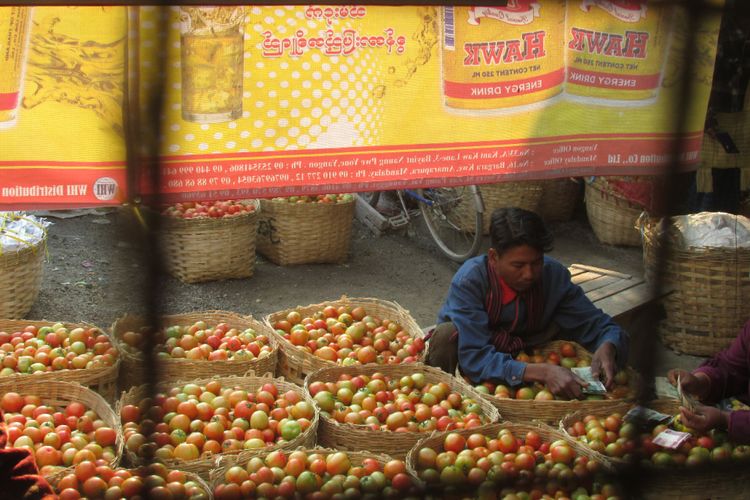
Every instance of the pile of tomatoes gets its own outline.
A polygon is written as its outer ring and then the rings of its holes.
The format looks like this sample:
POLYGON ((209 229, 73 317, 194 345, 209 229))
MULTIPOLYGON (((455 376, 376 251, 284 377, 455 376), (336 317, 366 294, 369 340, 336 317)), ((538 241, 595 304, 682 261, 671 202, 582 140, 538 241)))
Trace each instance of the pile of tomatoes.
POLYGON ((170 217, 187 219, 198 218, 226 218, 235 217, 254 212, 256 207, 252 204, 247 204, 231 200, 226 201, 200 202, 181 202, 164 208, 161 213, 166 216, 170 217))
POLYGON ((221 381, 215 379, 204 386, 190 383, 156 395, 153 401, 147 398, 135 405, 131 404, 124 405, 120 411, 126 449, 142 458, 153 456, 160 460, 177 459, 187 461, 211 454, 248 449, 261 449, 294 440, 310 426, 315 414, 314 407, 297 392, 290 390, 282 394, 274 383, 266 383, 258 390, 254 392, 236 386, 223 387, 221 381))
POLYGON ((386 364, 398 364, 404 362, 415 362, 425 347, 424 339, 417 337, 412 337, 397 323, 388 319, 381 319, 369 314, 362 306, 338 306, 329 305, 305 317, 298 311, 290 311, 284 319, 277 320, 272 325, 276 332, 293 345, 302 350, 322 359, 346 366, 371 363, 386 364))
POLYGON ((272 201, 277 202, 295 204, 303 204, 316 203, 327 204, 346 203, 350 203, 354 201, 353 194, 320 194, 322 195, 308 196, 301 196, 279 197, 272 198, 272 201))
POLYGON ((371 376, 363 375, 354 376, 342 375, 336 383, 310 382, 308 389, 322 414, 339 422, 357 425, 365 425, 374 430, 388 430, 398 432, 428 432, 477 427, 483 424, 482 410, 477 402, 454 391, 445 382, 429 383, 421 372, 396 378, 392 378, 378 372, 371 376))

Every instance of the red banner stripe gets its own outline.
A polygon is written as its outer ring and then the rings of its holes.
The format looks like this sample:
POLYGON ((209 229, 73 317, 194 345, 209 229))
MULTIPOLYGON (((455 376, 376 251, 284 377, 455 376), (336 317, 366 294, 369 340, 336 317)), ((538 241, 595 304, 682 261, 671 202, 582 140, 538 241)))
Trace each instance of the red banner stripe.
POLYGON ((466 99, 490 99, 516 97, 550 89, 564 82, 564 72, 562 68, 556 71, 534 77, 516 80, 500 81, 488 83, 463 83, 448 81, 444 81, 444 92, 447 97, 466 99))
POLYGON ((12 93, 0 93, 0 110, 11 110, 16 108, 18 102, 19 92, 14 92, 12 93))
POLYGON ((659 84, 660 74, 640 75, 626 75, 582 70, 575 68, 569 68, 567 80, 568 83, 600 88, 605 88, 621 90, 648 90, 657 88, 659 84))

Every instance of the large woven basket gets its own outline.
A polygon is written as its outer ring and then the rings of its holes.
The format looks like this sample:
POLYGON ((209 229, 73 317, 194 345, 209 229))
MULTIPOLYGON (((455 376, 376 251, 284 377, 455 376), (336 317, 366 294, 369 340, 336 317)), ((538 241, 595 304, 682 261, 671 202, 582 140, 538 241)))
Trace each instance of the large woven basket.
POLYGON ((23 318, 31 308, 39 293, 42 279, 44 258, 46 247, 46 236, 45 239, 35 245, 27 245, 16 251, 0 252, 0 318, 23 318))
MULTIPOLYGON (((558 400, 546 401, 499 398, 492 395, 483 394, 484 398, 491 402, 498 408, 504 419, 516 423, 529 423, 536 420, 551 425, 557 426, 561 418, 568 414, 576 411, 593 412, 601 413, 610 411, 610 408, 619 407, 625 400, 621 399, 607 400, 558 400)), ((570 343, 574 345, 579 359, 591 360, 592 355, 581 346, 572 341, 553 341, 541 346, 540 351, 544 357, 551 352, 559 352, 559 348, 562 343, 570 343)), ((637 374, 633 369, 627 368, 631 385, 636 386, 638 378, 637 374)))
MULTIPOLYGON (((210 471, 220 465, 226 460, 245 460, 277 449, 286 450, 292 450, 302 447, 311 447, 315 445, 319 416, 317 409, 310 425, 296 438, 288 442, 256 450, 243 450, 226 452, 205 456, 195 460, 185 461, 178 459, 164 460, 167 467, 195 473, 208 480, 210 471)), ((157 392, 162 392, 174 387, 189 383, 203 386, 213 380, 219 381, 223 387, 236 386, 251 393, 258 390, 266 383, 274 383, 281 393, 291 390, 301 395, 304 400, 315 407, 313 401, 302 388, 281 378, 274 378, 270 373, 263 376, 242 376, 216 377, 200 379, 190 379, 179 381, 158 383, 156 387, 157 392)), ((122 394, 115 409, 119 415, 124 406, 129 404, 136 405, 147 396, 147 386, 137 386, 122 394)), ((129 465, 141 465, 144 461, 134 453, 126 449, 124 453, 129 465)))
POLYGON ((546 222, 561 222, 570 220, 581 197, 582 191, 580 181, 574 178, 566 177, 567 178, 552 179, 540 181, 542 188, 542 195, 539 203, 538 212, 546 222))
MULTIPOLYGON (((272 349, 272 353, 263 353, 257 358, 250 360, 193 360, 182 358, 169 358, 159 359, 158 373, 160 381, 200 379, 215 376, 233 376, 251 371, 259 375, 275 372, 277 359, 277 342, 272 331, 266 324, 247 316, 225 311, 204 311, 161 316, 161 328, 166 328, 173 325, 188 326, 198 321, 204 321, 209 326, 214 327, 221 323, 226 323, 229 327, 243 330, 251 328, 258 333, 266 336, 272 349)), ((112 327, 112 334, 118 342, 122 358, 120 373, 120 390, 125 390, 144 383, 143 354, 122 342, 122 335, 128 331, 137 331, 146 326, 146 320, 135 315, 127 314, 115 321, 112 327)))
POLYGON ((608 184, 605 178, 597 177, 590 182, 586 182, 585 191, 585 203, 589 222, 595 234, 601 243, 613 245, 634 246, 640 246, 640 235, 636 227, 636 221, 644 208, 633 203, 612 189, 608 184))
MULTIPOLYGON (((364 425, 342 423, 321 415, 318 436, 318 441, 321 446, 354 451, 365 449, 372 452, 390 455, 396 458, 404 458, 413 445, 424 436, 420 433, 374 430, 364 425)), ((438 369, 422 364, 394 365, 369 365, 358 366, 323 368, 309 375, 305 381, 305 390, 309 394, 309 385, 315 381, 336 382, 342 374, 354 376, 381 373, 396 379, 415 373, 423 373, 428 383, 444 382, 450 386, 451 390, 476 401, 482 410, 480 417, 484 419, 484 425, 471 429, 481 433, 487 425, 498 421, 500 417, 498 411, 468 384, 438 369)))
POLYGON ((260 205, 256 199, 243 202, 255 206, 255 211, 231 217, 184 219, 162 216, 160 244, 164 265, 169 273, 186 283, 191 283, 238 278, 249 278, 254 274, 256 238, 260 205))
MULTIPOLYGON (((235 465, 246 466, 250 458, 238 459, 234 458, 223 461, 221 466, 212 471, 210 475, 210 484, 213 492, 218 485, 225 483, 225 474, 228 469, 235 465)), ((352 466, 358 466, 362 465, 365 459, 374 459, 381 467, 394 458, 385 454, 374 454, 368 451, 346 451, 352 466)), ((301 451, 308 454, 316 453, 326 457, 341 450, 319 447, 308 447, 292 451, 301 451)), ((418 483, 417 478, 409 471, 406 470, 416 487, 418 483)), ((268 453, 258 455, 264 459, 268 453)))
MULTIPOLYGON (((3 376, 0 380, 0 395, 9 392, 16 392, 23 396, 28 395, 34 395, 39 397, 45 405, 55 408, 64 407, 73 402, 80 402, 88 409, 95 411, 104 424, 117 432, 117 439, 115 447, 115 457, 107 463, 112 467, 119 465, 123 451, 123 440, 119 418, 112 408, 102 396, 91 390, 77 383, 67 382, 56 380, 40 380, 36 377, 27 377, 23 380, 10 381, 3 376)), ((51 474, 48 478, 57 477, 74 468, 70 467, 51 474)))
MULTIPOLYGON (((285 319, 288 313, 292 311, 298 311, 303 317, 311 315, 329 305, 336 307, 343 306, 355 307, 360 306, 364 308, 368 315, 374 316, 383 320, 388 319, 397 323, 412 337, 424 337, 424 333, 412 317, 409 312, 396 303, 373 298, 349 298, 344 295, 341 299, 322 303, 288 309, 270 314, 265 318, 265 322, 272 331, 276 339, 279 348, 278 371, 280 375, 297 384, 303 384, 307 375, 321 368, 340 366, 330 361, 324 360, 302 350, 295 346, 274 330, 272 325, 278 320, 285 319)), ((424 350, 420 355, 419 360, 424 358, 424 350)))
MULTIPOLYGON (((674 244, 670 244, 666 265, 663 270, 664 286, 673 291, 663 299, 667 317, 660 324, 660 333, 665 344, 675 350, 683 353, 702 356, 711 356, 730 345, 750 315, 750 248, 680 248, 674 244)), ((644 264, 647 280, 653 280, 656 267, 656 256, 660 243, 658 235, 661 221, 645 218, 640 220, 643 243, 644 264)), ((670 223, 667 236, 674 242, 674 226, 670 223)))
MULTIPOLYGON (((213 500, 214 497, 212 489, 204 479, 193 473, 184 471, 187 481, 195 482, 205 493, 205 500, 213 500)), ((56 494, 60 493, 57 486, 60 481, 64 476, 64 474, 59 474, 49 480, 50 484, 56 494)), ((147 472, 145 469, 141 474, 137 469, 135 470, 129 469, 133 472, 135 472, 135 476, 140 477, 144 477, 147 472)), ((148 495, 138 496, 138 498, 148 498, 148 495)), ((79 482, 79 489, 82 485, 79 482)), ((124 468, 119 468, 116 470, 121 470, 124 468)))
POLYGON ((257 239, 258 252, 277 265, 289 265, 319 263, 340 263, 346 261, 350 247, 355 204, 354 200, 343 203, 301 203, 295 204, 284 201, 261 200, 261 211, 257 239))
MULTIPOLYGON (((484 206, 483 229, 483 234, 489 234, 492 211, 499 208, 512 207, 522 208, 537 213, 542 196, 542 184, 538 181, 519 181, 480 185, 480 190, 484 206)), ((461 204, 458 213, 461 218, 462 228, 469 230, 474 228, 475 215, 471 204, 461 204)))
MULTIPOLYGON (((78 369, 70 369, 23 374, 17 373, 0 378, 3 384, 18 384, 28 379, 32 379, 40 384, 49 381, 60 381, 77 383, 90 388, 97 392, 107 401, 114 401, 117 394, 118 373, 122 354, 119 350, 117 341, 107 332, 101 331, 110 338, 110 342, 118 351, 118 358, 112 366, 78 369)), ((9 320, 0 320, 0 331, 12 332, 21 331, 27 326, 35 326, 39 328, 57 323, 53 321, 9 320)), ((69 331, 79 327, 88 329, 95 326, 88 324, 77 324, 61 322, 69 331)))
MULTIPOLYGON (((495 438, 501 429, 510 429, 517 438, 522 438, 528 431, 534 431, 538 433, 544 442, 551 443, 558 440, 562 440, 568 443, 578 456, 583 456, 600 463, 605 471, 613 472, 613 467, 610 461, 568 436, 546 425, 536 422, 532 424, 518 424, 510 422, 504 422, 489 425, 480 430, 474 429, 465 429, 454 431, 466 438, 475 433, 480 433, 488 437, 495 438)), ((444 451, 443 444, 445 435, 441 434, 433 434, 420 440, 411 448, 406 457, 407 468, 415 477, 419 477, 417 466, 419 450, 426 447, 433 449, 439 453, 444 451)), ((420 480, 421 487, 426 490, 427 486, 420 480)))

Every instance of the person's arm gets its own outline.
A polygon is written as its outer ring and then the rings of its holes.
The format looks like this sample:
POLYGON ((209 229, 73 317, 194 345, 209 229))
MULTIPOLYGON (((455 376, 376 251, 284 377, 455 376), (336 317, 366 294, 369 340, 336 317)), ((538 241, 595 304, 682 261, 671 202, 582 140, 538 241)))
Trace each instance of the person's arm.
POLYGON ((693 371, 693 375, 706 377, 709 383, 704 395, 700 395, 702 400, 713 404, 726 397, 745 394, 748 392, 748 385, 750 381, 750 320, 744 326, 740 333, 733 341, 730 347, 703 363, 700 367, 693 371))
POLYGON ((560 299, 556 306, 552 318, 561 329, 572 334, 570 339, 577 342, 594 353, 592 361, 592 370, 596 377, 601 370, 605 376, 605 382, 610 388, 617 365, 624 366, 627 360, 629 341, 628 334, 608 315, 594 305, 585 295, 581 287, 572 282, 570 272, 558 262, 552 261, 550 271, 544 277, 552 282, 545 284, 545 291, 559 295, 560 299))

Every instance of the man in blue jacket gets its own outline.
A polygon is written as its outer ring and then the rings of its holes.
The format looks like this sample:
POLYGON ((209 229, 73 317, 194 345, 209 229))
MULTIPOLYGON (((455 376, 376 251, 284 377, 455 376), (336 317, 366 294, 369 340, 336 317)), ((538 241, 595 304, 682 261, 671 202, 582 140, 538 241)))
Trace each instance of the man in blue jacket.
POLYGON ((567 369, 553 364, 521 362, 513 359, 521 350, 553 340, 573 340, 594 353, 591 366, 594 377, 602 376, 606 387, 612 387, 618 363, 623 365, 627 359, 628 335, 609 316, 593 305, 579 286, 572 283, 570 273, 566 267, 544 254, 552 249, 552 235, 538 214, 518 208, 506 208, 493 211, 490 228, 491 247, 487 254, 465 261, 452 280, 448 295, 439 313, 438 324, 429 339, 427 362, 451 374, 455 373, 456 365, 474 384, 487 380, 516 386, 522 383, 537 382, 544 384, 556 395, 571 398, 581 398, 583 381, 567 369))

